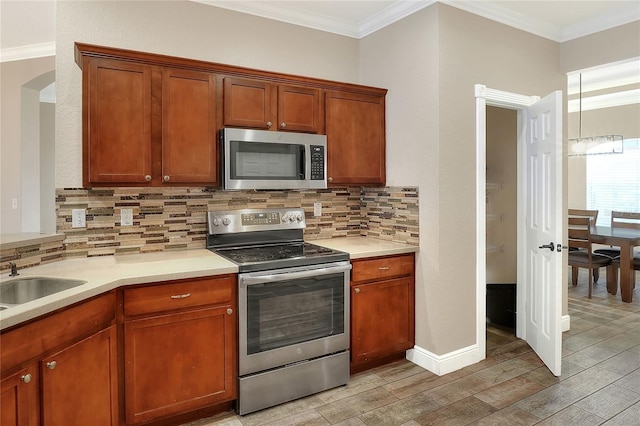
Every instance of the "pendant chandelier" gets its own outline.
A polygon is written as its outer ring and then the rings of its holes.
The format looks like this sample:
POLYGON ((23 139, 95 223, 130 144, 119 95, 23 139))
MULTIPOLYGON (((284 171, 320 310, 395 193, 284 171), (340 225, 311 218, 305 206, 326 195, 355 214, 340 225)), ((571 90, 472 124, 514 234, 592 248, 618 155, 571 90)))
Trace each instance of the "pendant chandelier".
POLYGON ((623 135, 606 135, 590 137, 582 137, 582 72, 579 77, 579 138, 568 139, 568 156, 578 156, 602 154, 608 154, 623 153, 623 135))

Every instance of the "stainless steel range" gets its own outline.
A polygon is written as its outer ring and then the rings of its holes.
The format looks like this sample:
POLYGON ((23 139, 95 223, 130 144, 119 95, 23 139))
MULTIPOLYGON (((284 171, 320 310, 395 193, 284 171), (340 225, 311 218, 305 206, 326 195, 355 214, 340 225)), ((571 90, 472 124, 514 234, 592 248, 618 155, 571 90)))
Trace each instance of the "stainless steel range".
POLYGON ((237 411, 242 415, 348 383, 349 374, 349 284, 351 267, 348 254, 304 242, 305 215, 303 209, 278 209, 248 210, 208 212, 208 227, 207 248, 237 264, 239 269, 239 388, 237 411))

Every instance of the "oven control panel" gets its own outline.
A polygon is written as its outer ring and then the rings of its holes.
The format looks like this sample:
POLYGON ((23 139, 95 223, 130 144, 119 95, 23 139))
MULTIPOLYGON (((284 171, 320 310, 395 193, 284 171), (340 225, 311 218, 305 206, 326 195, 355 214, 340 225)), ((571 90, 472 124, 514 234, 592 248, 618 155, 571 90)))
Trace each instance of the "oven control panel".
POLYGON ((303 229, 306 227, 304 209, 242 209, 244 210, 224 211, 208 211, 207 216, 208 234, 219 234, 270 230, 303 229))

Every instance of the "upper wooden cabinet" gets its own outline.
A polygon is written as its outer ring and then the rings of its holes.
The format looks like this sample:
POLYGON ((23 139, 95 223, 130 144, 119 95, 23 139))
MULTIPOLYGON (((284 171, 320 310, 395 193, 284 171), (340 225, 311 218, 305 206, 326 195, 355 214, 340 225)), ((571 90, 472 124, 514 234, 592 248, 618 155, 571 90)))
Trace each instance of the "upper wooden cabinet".
POLYGON ((83 111, 86 120, 83 128, 84 184, 90 186, 94 183, 146 183, 146 177, 152 175, 151 129, 152 91, 152 66, 103 59, 89 60, 84 69, 83 94, 84 98, 83 111))
POLYGON ((327 144, 327 177, 329 185, 384 185, 386 181, 385 162, 385 100, 384 95, 375 96, 341 91, 326 91, 325 107, 327 144))
POLYGON ((83 71, 83 183, 84 187, 101 186, 143 186, 186 185, 220 186, 220 154, 217 134, 222 127, 237 127, 269 130, 327 134, 327 177, 330 185, 385 185, 385 89, 257 70, 190 59, 76 43, 76 61, 83 71))
POLYGON ((231 77, 224 77, 224 126, 235 127, 244 127, 268 130, 291 131, 314 133, 322 133, 323 125, 321 105, 321 90, 317 88, 283 84, 275 84, 266 81, 231 77))
POLYGON ((162 151, 161 174, 163 183, 196 183, 213 184, 217 183, 218 173, 216 110, 216 79, 214 74, 168 68, 164 68, 162 83, 162 151))
POLYGON ((83 186, 115 185, 158 186, 170 184, 199 184, 211 186, 218 185, 218 155, 216 115, 216 76, 210 73, 141 64, 119 60, 84 58, 83 109, 84 115, 83 138, 83 186))

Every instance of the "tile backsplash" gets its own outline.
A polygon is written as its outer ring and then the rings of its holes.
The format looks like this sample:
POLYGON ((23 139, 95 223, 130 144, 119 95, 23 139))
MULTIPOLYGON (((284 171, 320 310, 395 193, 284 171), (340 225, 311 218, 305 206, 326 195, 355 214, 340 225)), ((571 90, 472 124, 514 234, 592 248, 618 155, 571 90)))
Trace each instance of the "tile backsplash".
POLYGON ((353 187, 306 191, 222 191, 190 187, 162 188, 119 188, 56 189, 56 232, 64 235, 64 241, 60 242, 2 250, 0 264, 2 270, 8 269, 8 261, 16 262, 20 268, 72 257, 85 257, 171 250, 204 248, 206 243, 206 211, 211 210, 226 210, 252 208, 301 208, 305 210, 307 227, 304 232, 306 240, 357 236, 361 235, 418 245, 418 187, 359 188, 353 187), (86 209, 86 228, 72 228, 72 209, 86 209), (122 226, 120 222, 121 209, 133 209, 133 226, 122 226), (322 202, 322 216, 314 217, 314 202, 322 202))

